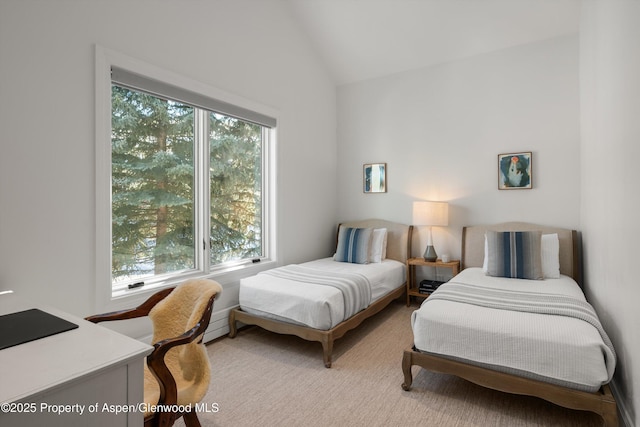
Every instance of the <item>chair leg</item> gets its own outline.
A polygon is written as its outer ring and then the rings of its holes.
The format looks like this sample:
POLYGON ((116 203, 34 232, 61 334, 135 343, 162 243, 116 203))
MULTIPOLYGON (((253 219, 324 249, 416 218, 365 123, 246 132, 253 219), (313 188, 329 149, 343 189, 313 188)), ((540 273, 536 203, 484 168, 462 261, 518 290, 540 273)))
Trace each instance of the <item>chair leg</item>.
POLYGON ((189 427, 201 427, 201 425, 198 418, 196 413, 194 409, 192 411, 184 413, 183 418, 186 426, 189 427))

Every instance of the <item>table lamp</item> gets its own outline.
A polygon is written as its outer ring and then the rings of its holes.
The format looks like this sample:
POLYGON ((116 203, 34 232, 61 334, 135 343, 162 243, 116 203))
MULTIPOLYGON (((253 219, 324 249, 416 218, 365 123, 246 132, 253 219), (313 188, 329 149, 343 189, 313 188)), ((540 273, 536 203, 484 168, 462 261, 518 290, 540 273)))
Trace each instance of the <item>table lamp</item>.
POLYGON ((422 201, 415 201, 413 204, 413 225, 424 225, 429 226, 427 242, 427 246, 423 256, 426 261, 433 262, 437 260, 437 254, 433 245, 432 238, 432 226, 448 226, 448 203, 444 202, 422 201))

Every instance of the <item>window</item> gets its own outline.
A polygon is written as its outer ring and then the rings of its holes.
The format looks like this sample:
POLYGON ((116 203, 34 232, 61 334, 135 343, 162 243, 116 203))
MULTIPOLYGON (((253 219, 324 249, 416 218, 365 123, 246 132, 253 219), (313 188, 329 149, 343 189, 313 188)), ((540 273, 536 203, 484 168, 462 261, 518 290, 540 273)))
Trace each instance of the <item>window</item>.
POLYGON ((195 209, 197 209, 195 186, 195 121, 196 109, 187 105, 122 87, 115 84, 112 88, 112 183, 111 187, 112 203, 112 258, 112 279, 114 287, 135 283, 150 277, 197 269, 195 209))
MULTIPOLYGON (((108 171, 109 224, 109 257, 110 297, 119 296, 143 286, 175 282, 190 277, 210 275, 255 264, 270 259, 272 250, 271 229, 270 154, 276 120, 267 115, 226 102, 172 82, 170 78, 161 79, 106 62, 110 70, 110 95, 108 100, 110 115, 109 166, 103 164, 102 176, 108 171)), ((107 181, 98 176, 98 186, 107 181)))

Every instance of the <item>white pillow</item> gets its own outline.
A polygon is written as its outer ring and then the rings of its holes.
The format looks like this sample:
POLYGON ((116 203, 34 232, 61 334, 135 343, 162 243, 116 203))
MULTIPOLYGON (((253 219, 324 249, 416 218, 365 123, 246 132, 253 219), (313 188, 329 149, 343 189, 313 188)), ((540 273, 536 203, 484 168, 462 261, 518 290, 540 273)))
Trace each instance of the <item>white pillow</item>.
POLYGON ((380 229, 374 229, 372 237, 370 254, 369 258, 369 262, 374 263, 379 263, 386 258, 387 232, 387 228, 382 228, 380 229))
POLYGON ((542 266, 544 278, 560 278, 559 248, 559 242, 558 233, 552 234, 543 234, 541 238, 541 244, 542 266))
POLYGON ((484 252, 483 271, 486 274, 488 271, 488 257, 489 259, 488 252, 488 240, 486 235, 485 233, 484 246, 484 252))
POLYGON ((382 260, 385 260, 387 257, 387 250, 388 234, 387 229, 382 229, 384 230, 383 249, 382 256, 382 260))
MULTIPOLYGON (((560 278, 559 249, 559 242, 558 233, 552 234, 543 234, 541 237, 541 252, 543 276, 545 278, 560 278)), ((483 270, 486 274, 488 270, 488 242, 485 234, 484 260, 483 265, 483 270)))

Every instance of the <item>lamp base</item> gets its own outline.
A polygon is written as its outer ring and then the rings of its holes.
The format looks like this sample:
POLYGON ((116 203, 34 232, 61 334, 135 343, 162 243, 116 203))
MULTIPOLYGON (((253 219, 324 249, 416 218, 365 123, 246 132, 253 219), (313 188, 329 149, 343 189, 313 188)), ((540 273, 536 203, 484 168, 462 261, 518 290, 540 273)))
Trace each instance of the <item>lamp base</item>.
POLYGON ((437 254, 434 247, 432 245, 428 245, 425 251, 423 256, 425 260, 426 261, 431 262, 435 262, 437 259, 437 254))

